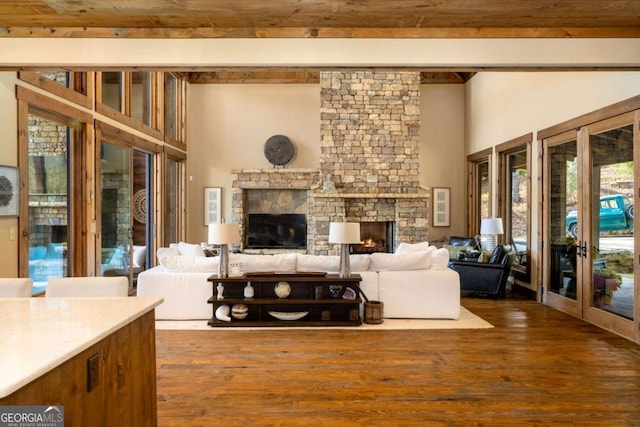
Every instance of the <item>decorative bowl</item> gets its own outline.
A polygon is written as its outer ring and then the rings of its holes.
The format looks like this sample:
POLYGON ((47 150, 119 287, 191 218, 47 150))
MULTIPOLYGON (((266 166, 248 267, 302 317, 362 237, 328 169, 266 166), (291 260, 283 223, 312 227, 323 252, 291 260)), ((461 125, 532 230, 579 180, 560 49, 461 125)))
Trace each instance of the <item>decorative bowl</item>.
POLYGON ((275 318, 279 320, 290 320, 288 321, 298 320, 304 317, 309 313, 308 311, 298 312, 285 312, 269 311, 269 314, 275 318))

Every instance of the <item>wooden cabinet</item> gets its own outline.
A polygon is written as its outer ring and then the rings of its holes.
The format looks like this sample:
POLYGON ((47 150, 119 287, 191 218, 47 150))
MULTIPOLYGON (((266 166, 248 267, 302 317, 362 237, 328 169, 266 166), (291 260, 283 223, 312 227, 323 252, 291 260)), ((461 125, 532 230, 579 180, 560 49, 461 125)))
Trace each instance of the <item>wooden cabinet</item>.
MULTIPOLYGON (((103 339, 11 394, 0 399, 0 405, 64 405, 64 425, 69 426, 87 427, 92 426, 157 426, 155 316, 152 310, 118 329, 103 339), (96 358, 96 368, 97 374, 93 386, 89 384, 88 359, 96 358)), ((68 330, 60 330, 60 340, 65 341, 65 334, 74 333, 68 330)), ((77 328, 83 327, 79 319, 77 328)))
POLYGON ((362 278, 357 274, 347 278, 342 278, 335 274, 296 273, 286 274, 275 274, 259 273, 237 277, 219 278, 215 274, 208 279, 212 284, 212 296, 208 301, 212 306, 213 315, 208 324, 213 327, 290 326, 356 326, 362 324, 360 313, 361 298, 359 284, 362 278), (226 306, 221 312, 228 311, 229 321, 221 320, 215 315, 220 306, 226 306), (253 298, 245 298, 245 291, 248 285, 252 288, 253 298), (218 286, 222 286, 222 298, 219 298, 218 286))

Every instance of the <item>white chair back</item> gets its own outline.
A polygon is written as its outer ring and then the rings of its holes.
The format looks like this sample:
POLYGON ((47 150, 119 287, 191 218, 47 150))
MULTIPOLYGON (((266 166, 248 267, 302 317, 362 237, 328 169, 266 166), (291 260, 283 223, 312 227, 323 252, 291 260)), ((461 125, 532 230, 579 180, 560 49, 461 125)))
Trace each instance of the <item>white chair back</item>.
POLYGON ((114 276, 110 277, 75 277, 53 278, 49 279, 45 292, 45 297, 124 297, 128 296, 128 278, 124 276, 114 276))
POLYGON ((32 291, 33 282, 31 278, 0 278, 0 297, 10 298, 23 297, 31 297, 32 291))

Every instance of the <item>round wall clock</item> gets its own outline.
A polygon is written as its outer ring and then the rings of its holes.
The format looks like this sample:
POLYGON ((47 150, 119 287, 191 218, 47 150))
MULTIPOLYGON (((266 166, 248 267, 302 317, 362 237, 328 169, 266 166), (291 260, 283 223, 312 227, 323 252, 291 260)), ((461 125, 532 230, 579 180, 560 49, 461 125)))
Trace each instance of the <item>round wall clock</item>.
POLYGON ((289 138, 283 135, 274 135, 267 140, 264 146, 264 155, 271 164, 275 166, 283 166, 289 163, 292 159, 295 153, 295 147, 289 138))

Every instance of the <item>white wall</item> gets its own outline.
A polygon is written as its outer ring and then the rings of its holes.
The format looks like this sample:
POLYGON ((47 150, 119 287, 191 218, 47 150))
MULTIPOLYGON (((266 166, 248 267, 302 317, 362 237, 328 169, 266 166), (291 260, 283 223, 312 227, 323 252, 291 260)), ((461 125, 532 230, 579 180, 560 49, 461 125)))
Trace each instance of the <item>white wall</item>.
POLYGON ((535 132, 567 120, 634 96, 640 94, 640 72, 483 72, 475 75, 466 85, 466 107, 467 153, 474 153, 530 132, 535 132))
MULTIPOLYGON (((15 93, 16 73, 12 72, 0 72, 0 129, 2 129, 2 140, 0 140, 0 165, 7 166, 18 166, 17 125, 17 107, 15 93)), ((10 235, 11 231, 15 231, 17 235, 18 221, 16 217, 0 217, 0 277, 17 277, 18 271, 18 240, 10 240, 10 235)))
POLYGON ((230 221, 231 215, 231 171, 235 169, 273 168, 264 156, 263 147, 268 138, 274 135, 284 135, 290 138, 296 147, 296 155, 287 168, 319 168, 320 148, 320 87, 316 84, 204 84, 200 85, 189 85, 187 110, 188 114, 188 143, 187 176, 194 178, 187 181, 189 194, 187 236, 189 242, 206 242, 206 230, 203 217, 203 187, 222 187, 222 205, 223 217, 230 221))
POLYGON ((420 184, 429 187, 451 187, 450 221, 451 227, 431 227, 429 231, 429 240, 434 241, 442 237, 454 235, 464 235, 465 231, 466 205, 465 190, 466 186, 464 136, 464 105, 465 87, 461 84, 445 84, 441 85, 421 85, 420 110, 420 184))

